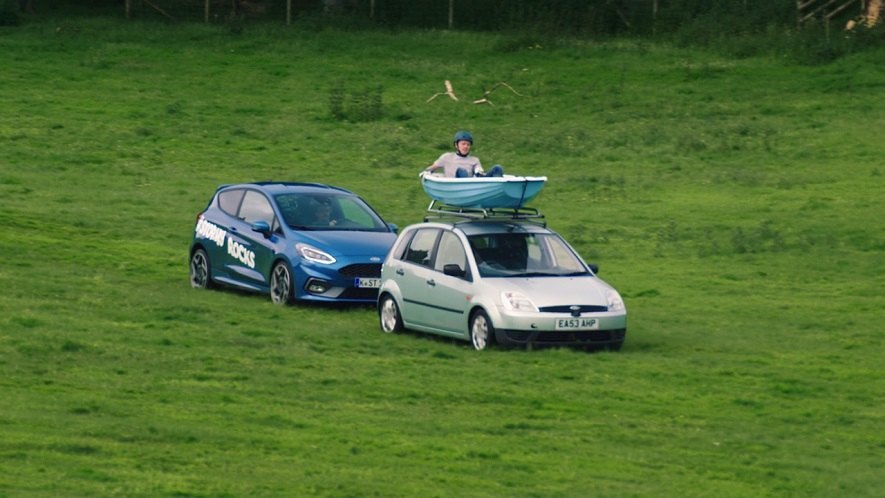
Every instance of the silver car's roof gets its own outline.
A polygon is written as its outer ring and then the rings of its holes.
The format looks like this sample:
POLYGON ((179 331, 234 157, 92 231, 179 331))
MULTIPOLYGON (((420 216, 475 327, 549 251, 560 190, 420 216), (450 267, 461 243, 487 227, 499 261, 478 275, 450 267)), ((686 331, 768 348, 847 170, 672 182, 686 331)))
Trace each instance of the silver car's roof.
POLYGON ((495 233, 551 233, 553 232, 549 229, 539 224, 528 222, 493 220, 478 220, 474 221, 441 222, 439 221, 422 223, 408 228, 432 227, 437 227, 456 228, 460 230, 467 236, 495 233))

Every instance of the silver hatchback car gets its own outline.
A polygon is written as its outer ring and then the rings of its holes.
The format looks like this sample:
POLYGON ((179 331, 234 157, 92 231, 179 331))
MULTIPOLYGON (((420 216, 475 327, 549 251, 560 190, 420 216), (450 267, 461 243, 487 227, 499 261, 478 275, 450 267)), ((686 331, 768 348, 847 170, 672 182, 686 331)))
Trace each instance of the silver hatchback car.
POLYGON ((561 345, 620 350, 626 336, 626 308, 619 293, 596 275, 597 268, 584 262, 577 253, 564 239, 541 223, 516 219, 463 219, 430 221, 410 226, 402 231, 382 266, 382 278, 378 304, 381 330, 389 333, 406 328, 470 341, 475 349, 481 350, 494 343, 503 346, 561 345))

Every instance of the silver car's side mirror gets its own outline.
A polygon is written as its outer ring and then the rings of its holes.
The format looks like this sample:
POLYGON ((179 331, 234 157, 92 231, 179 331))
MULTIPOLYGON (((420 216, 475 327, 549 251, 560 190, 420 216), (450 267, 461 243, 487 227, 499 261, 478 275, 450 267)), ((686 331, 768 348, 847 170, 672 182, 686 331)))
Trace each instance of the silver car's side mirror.
POLYGON ((443 273, 446 275, 462 278, 465 276, 465 270, 460 267, 459 265, 455 264, 446 264, 443 268, 443 273))

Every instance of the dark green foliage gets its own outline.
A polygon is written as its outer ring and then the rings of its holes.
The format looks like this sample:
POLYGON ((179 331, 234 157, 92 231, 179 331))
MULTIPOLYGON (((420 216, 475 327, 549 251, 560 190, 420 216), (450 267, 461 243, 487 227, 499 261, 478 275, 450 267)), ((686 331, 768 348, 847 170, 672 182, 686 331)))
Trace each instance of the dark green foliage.
POLYGON ((337 120, 342 120, 346 119, 345 106, 346 95, 343 82, 339 81, 329 89, 329 110, 332 117, 337 120))
POLYGON ((0 27, 9 26, 16 26, 21 23, 21 19, 18 5, 16 0, 0 0, 0 27))
POLYGON ((339 81, 330 88, 328 103, 330 115, 336 120, 356 122, 365 122, 376 121, 384 117, 383 89, 381 85, 366 88, 361 91, 348 92, 343 83, 339 81))
MULTIPOLYGON (((654 0, 476 0, 472 2, 455 1, 450 26, 457 30, 481 30, 515 34, 499 41, 497 49, 504 53, 541 47, 552 48, 556 38, 565 35, 597 40, 627 34, 671 42, 683 47, 703 47, 742 58, 760 55, 783 57, 808 65, 826 64, 846 55, 870 49, 885 42, 885 22, 871 29, 861 25, 847 33, 844 28, 847 20, 859 16, 859 6, 852 6, 826 23, 820 16, 799 26, 796 2, 786 0, 658 0, 656 12, 654 0)), ((342 0, 338 9, 325 9, 319 0, 292 0, 292 13, 295 29, 317 32, 329 29, 355 31, 383 28, 423 28, 444 29, 449 27, 449 0, 376 0, 372 11, 368 1, 342 0)), ((286 18, 286 0, 256 0, 236 2, 210 2, 209 23, 225 25, 231 35, 240 35, 251 25, 281 24, 286 18)), ((204 0, 155 0, 150 4, 135 2, 131 14, 133 20, 156 20, 180 22, 204 22, 204 0)), ((38 14, 123 15, 123 5, 112 0, 93 0, 87 3, 66 0, 38 5, 38 14)), ((17 25, 21 21, 16 0, 0 0, 0 25, 17 25)), ((364 108, 348 119, 366 120, 364 108)))

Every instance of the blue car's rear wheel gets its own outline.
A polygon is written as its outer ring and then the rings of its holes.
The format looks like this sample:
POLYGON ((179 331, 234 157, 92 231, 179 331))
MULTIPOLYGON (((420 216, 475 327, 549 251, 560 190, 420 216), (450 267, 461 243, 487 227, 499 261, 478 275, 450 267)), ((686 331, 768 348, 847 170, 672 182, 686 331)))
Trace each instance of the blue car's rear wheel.
POLYGON ((197 249, 193 254, 190 261, 190 269, 189 273, 191 286, 195 288, 203 289, 207 289, 212 287, 210 264, 208 254, 202 249, 197 249))
POLYGON ((285 262, 279 262, 273 266, 270 282, 270 294, 272 301, 276 304, 286 304, 292 301, 292 296, 293 282, 290 269, 285 262))

